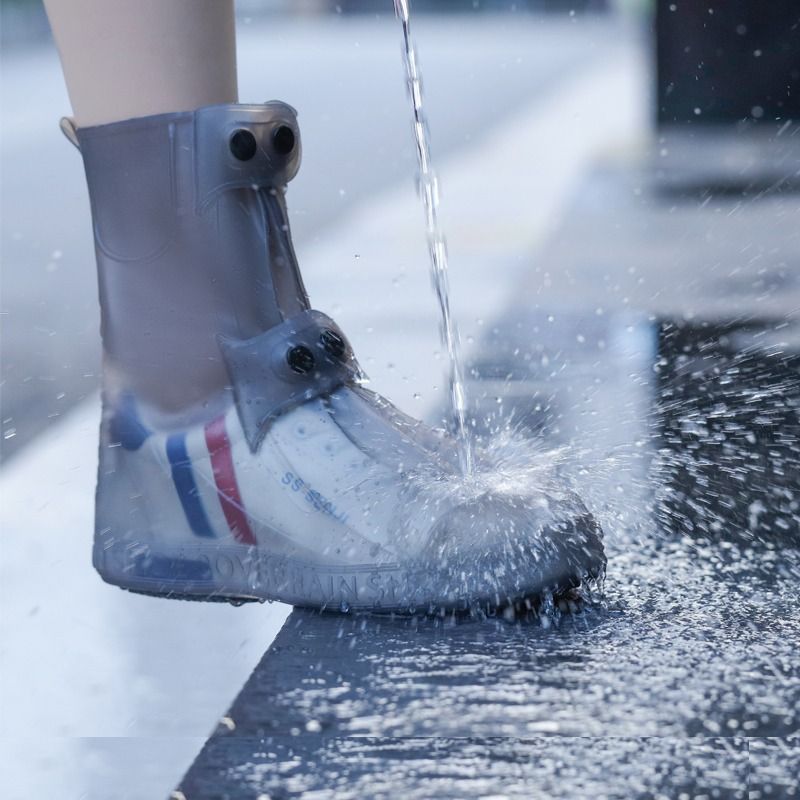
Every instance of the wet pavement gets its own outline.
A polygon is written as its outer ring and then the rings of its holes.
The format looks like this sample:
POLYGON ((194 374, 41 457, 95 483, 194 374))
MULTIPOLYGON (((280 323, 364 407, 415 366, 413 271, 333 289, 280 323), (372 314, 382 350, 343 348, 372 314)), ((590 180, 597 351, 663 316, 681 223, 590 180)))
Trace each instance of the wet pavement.
POLYGON ((664 530, 704 538, 745 543, 755 540, 779 547, 799 544, 798 516, 800 512, 800 428, 800 346, 798 326, 782 320, 745 319, 731 322, 661 321, 658 327, 657 387, 659 399, 655 409, 658 489, 658 521, 664 530))
MULTIPOLYGON (((658 239, 670 235, 670 205, 655 208, 667 222, 657 226, 652 193, 643 193, 640 209, 584 270, 620 251, 618 275, 563 270, 556 260, 586 246, 570 228, 598 225, 596 215, 571 217, 532 276, 516 307, 492 324, 471 357, 469 394, 484 434, 506 422, 545 446, 570 445, 563 471, 605 527, 608 562, 606 589, 577 611, 484 618, 389 619, 322 615, 296 609, 179 787, 185 798, 379 797, 790 798, 800 795, 800 503, 800 354, 796 294, 786 288, 798 265, 794 231, 765 243, 745 210, 727 230, 725 250, 742 254, 740 262, 707 261, 711 248, 680 249, 681 271, 707 289, 738 273, 737 294, 690 293, 691 314, 671 313, 679 286, 643 267, 652 252, 667 260, 658 239), (655 233, 649 248, 638 242, 638 257, 649 291, 639 303, 621 287, 644 217, 655 233), (590 303, 568 307, 560 293, 569 284, 593 281, 600 287, 590 303)), ((798 209, 795 195, 766 198, 768 208, 798 209)), ((617 192, 633 179, 628 172, 618 175, 617 192)), ((711 198, 712 211, 735 200, 711 198)), ((755 217, 767 212, 753 203, 755 217)))
MULTIPOLYGON (((249 772, 233 791, 228 784, 223 794, 200 778, 186 785, 189 796, 229 798, 264 796, 279 799, 301 795, 318 798, 426 798, 524 798, 531 800, 567 796, 582 798, 649 798, 658 797, 783 798, 786 785, 775 773, 775 762, 788 757, 781 743, 739 738, 729 739, 609 738, 605 739, 549 737, 545 738, 435 739, 318 739, 313 765, 301 759, 305 737, 289 740, 264 740, 249 772)), ((211 751, 207 758, 226 758, 227 752, 211 751)))

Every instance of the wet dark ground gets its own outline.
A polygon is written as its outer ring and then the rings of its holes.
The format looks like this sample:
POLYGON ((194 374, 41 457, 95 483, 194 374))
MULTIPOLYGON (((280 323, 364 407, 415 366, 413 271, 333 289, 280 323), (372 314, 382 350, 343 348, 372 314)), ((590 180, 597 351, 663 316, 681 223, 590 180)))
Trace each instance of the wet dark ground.
POLYGON ((293 613, 180 786, 187 799, 204 798, 645 798, 797 798, 800 791, 800 304, 793 276, 799 267, 798 196, 781 194, 748 199, 642 191, 641 176, 627 172, 612 179, 602 172, 583 187, 573 216, 547 258, 541 258, 514 310, 491 326, 471 362, 469 394, 481 434, 508 423, 542 447, 569 446, 564 472, 605 528, 608 564, 604 591, 576 612, 482 618, 394 619, 293 613), (582 308, 566 302, 577 286, 584 287, 582 308), (675 313, 679 301, 692 309, 675 313))

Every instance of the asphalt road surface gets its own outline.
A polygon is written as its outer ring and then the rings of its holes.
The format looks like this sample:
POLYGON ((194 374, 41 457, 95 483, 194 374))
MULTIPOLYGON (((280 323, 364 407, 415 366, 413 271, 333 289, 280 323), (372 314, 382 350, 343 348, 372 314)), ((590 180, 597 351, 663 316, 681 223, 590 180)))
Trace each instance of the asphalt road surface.
MULTIPOLYGON (((2 239, 1 357, 2 365, 2 458, 8 459, 99 385, 100 356, 99 321, 88 204, 79 157, 58 132, 58 117, 70 112, 56 53, 50 44, 10 50, 2 56, 3 132, 0 152, 2 239)), ((244 102, 280 98, 298 107, 304 141, 304 167, 290 189, 289 201, 294 232, 302 261, 303 247, 355 205, 386 186, 413 179, 415 168, 396 22, 389 14, 373 18, 320 18, 241 23, 239 39, 240 97, 244 102)), ((595 64, 619 40, 619 27, 606 18, 543 17, 512 14, 421 18, 415 28, 424 73, 435 158, 441 159, 486 135, 515 112, 557 90, 562 80, 595 64)))

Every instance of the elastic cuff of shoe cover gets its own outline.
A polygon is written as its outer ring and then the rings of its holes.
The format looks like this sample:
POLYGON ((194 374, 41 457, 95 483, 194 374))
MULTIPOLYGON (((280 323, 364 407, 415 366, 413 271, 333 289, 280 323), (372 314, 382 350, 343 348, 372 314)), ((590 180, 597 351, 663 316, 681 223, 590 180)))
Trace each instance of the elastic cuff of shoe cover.
POLYGON ((234 388, 239 416, 251 451, 256 452, 272 420, 304 402, 331 392, 340 386, 362 380, 363 376, 349 343, 338 325, 321 311, 308 310, 261 334, 245 341, 219 336, 219 342, 234 388))
POLYGON ((143 117, 95 126, 65 129, 66 119, 60 124, 68 139, 79 145, 89 170, 100 169, 105 174, 125 167, 118 158, 123 146, 136 151, 147 148, 149 158, 140 161, 174 168, 183 153, 190 154, 195 163, 190 166, 195 176, 195 202, 198 210, 208 204, 218 192, 234 188, 281 187, 288 183, 298 171, 301 159, 300 137, 295 109, 279 100, 261 104, 238 104, 207 106, 192 112, 180 112, 143 117), (130 138, 129 144, 119 140, 130 138))

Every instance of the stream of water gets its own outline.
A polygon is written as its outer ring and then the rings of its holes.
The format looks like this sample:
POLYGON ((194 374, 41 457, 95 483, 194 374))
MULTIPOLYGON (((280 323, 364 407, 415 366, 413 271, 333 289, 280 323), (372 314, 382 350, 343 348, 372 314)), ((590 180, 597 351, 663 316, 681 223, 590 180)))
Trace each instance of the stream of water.
POLYGON ((446 242, 439 218, 439 193, 437 177, 432 167, 428 127, 423 108, 422 84, 419 63, 410 28, 410 5, 408 0, 394 0, 395 13, 402 25, 403 53, 413 120, 413 127, 419 171, 419 184, 424 206, 432 285, 437 299, 441 316, 440 333, 442 344, 447 353, 449 361, 448 383, 453 433, 457 441, 461 470, 466 476, 472 472, 473 464, 472 446, 466 419, 466 397, 460 353, 459 335, 451 314, 449 297, 448 262, 446 242))

